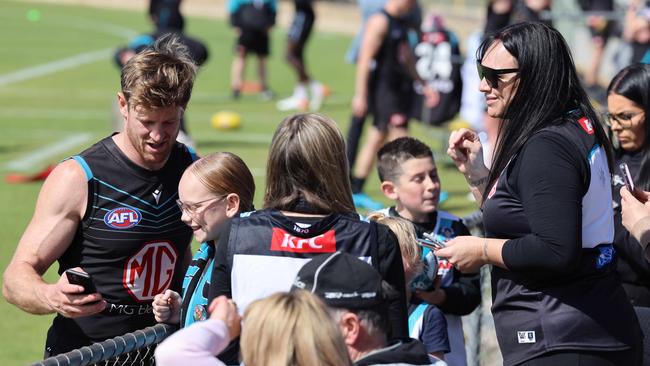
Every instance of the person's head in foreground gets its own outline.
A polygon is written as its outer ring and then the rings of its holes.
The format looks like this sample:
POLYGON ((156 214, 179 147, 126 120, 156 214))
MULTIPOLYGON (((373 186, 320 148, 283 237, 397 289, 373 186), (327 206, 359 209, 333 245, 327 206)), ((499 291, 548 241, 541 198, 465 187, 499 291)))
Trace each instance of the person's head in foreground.
POLYGON ((266 298, 253 302, 245 311, 241 338, 241 360, 244 365, 257 366, 293 366, 308 365, 341 366, 352 365, 341 335, 322 301, 317 297, 306 291, 293 291, 289 293, 277 293, 266 298))
POLYGON ((340 330, 351 358, 357 365, 397 363, 411 364, 430 364, 430 359, 423 345, 415 340, 404 340, 391 345, 387 344, 389 330, 388 315, 388 303, 398 294, 390 285, 383 281, 379 273, 369 264, 348 253, 336 252, 317 256, 303 266, 297 275, 291 291, 306 290, 320 297, 330 309, 330 313, 340 330))

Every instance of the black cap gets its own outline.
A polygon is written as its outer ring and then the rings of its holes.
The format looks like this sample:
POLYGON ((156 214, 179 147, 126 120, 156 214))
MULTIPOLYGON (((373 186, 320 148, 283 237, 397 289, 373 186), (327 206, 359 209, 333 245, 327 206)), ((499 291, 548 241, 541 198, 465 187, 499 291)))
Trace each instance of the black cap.
POLYGON ((352 309, 368 309, 384 304, 387 299, 387 295, 394 296, 394 292, 387 283, 383 281, 381 275, 369 264, 348 253, 337 252, 316 256, 301 268, 294 281, 291 290, 302 289, 318 295, 329 307, 352 309))

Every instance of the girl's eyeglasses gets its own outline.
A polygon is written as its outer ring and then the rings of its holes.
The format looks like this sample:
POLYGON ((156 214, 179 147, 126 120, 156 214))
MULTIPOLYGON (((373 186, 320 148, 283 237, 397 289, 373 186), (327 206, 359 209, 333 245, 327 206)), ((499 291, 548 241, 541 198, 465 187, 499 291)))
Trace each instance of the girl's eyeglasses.
POLYGON ((220 195, 222 196, 213 197, 208 199, 193 203, 189 204, 187 204, 183 202, 179 199, 176 200, 176 203, 182 212, 184 212, 189 215, 192 216, 197 212, 197 210, 201 208, 202 204, 208 202, 216 200, 221 200, 228 196, 226 195, 220 195))

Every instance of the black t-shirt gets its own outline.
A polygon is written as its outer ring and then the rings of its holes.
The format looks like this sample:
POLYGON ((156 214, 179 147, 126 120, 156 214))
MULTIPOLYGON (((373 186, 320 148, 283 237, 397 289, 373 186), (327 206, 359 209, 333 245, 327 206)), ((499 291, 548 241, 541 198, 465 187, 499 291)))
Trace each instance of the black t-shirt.
POLYGON ((408 42, 408 26, 405 18, 397 18, 390 15, 384 9, 380 13, 387 17, 388 21, 388 29, 381 45, 374 58, 376 62, 376 67, 374 73, 376 77, 390 85, 400 86, 404 83, 411 83, 412 79, 408 74, 405 66, 401 60, 401 56, 404 47, 409 47, 408 42))
POLYGON ((635 347, 641 336, 636 316, 612 268, 612 249, 613 229, 610 176, 604 149, 598 145, 591 125, 588 120, 573 112, 556 125, 546 128, 532 136, 518 154, 513 158, 488 195, 484 204, 484 224, 488 237, 508 239, 501 252, 508 271, 494 265, 492 272, 493 312, 498 340, 504 357, 504 364, 513 365, 554 350, 589 350, 612 351, 635 347))

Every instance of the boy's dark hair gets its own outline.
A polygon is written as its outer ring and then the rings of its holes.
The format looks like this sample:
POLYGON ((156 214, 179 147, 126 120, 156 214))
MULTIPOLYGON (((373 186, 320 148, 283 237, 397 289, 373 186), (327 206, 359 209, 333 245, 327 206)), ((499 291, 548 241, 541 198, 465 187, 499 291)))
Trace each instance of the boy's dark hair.
POLYGON ((407 160, 415 158, 422 158, 431 157, 433 160, 433 154, 431 149, 421 141, 415 138, 409 137, 401 137, 385 144, 377 153, 377 165, 380 181, 396 181, 399 176, 402 172, 400 166, 407 160))

